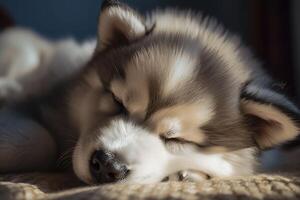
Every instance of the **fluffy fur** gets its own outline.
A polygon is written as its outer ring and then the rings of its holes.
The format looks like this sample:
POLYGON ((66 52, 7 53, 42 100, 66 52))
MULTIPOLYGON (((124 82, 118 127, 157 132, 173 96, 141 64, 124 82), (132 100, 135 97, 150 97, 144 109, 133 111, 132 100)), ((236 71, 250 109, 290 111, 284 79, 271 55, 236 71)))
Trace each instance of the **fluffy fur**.
MULTIPOLYGON (((107 152, 125 165, 129 173, 114 181, 126 182, 149 183, 161 181, 169 176, 171 180, 184 178, 189 180, 198 181, 208 177, 224 177, 251 174, 256 171, 256 154, 260 149, 269 148, 294 138, 298 133, 299 110, 283 95, 272 89, 272 81, 261 70, 259 64, 237 38, 230 34, 214 21, 190 12, 173 10, 157 11, 145 17, 127 6, 117 1, 105 1, 101 10, 98 29, 98 41, 93 56, 82 70, 78 70, 63 82, 56 83, 47 94, 13 106, 11 109, 18 110, 48 130, 56 145, 53 150, 59 158, 67 149, 74 149, 72 156, 73 170, 81 180, 91 184, 108 182, 112 180, 99 181, 91 171, 91 164, 96 151, 107 152)), ((39 151, 38 147, 32 147, 31 151, 39 151)), ((0 158, 1 162, 7 162, 6 158, 0 158)), ((106 166, 107 162, 99 164, 106 166)), ((4 168, 4 172, 9 170, 4 168)))

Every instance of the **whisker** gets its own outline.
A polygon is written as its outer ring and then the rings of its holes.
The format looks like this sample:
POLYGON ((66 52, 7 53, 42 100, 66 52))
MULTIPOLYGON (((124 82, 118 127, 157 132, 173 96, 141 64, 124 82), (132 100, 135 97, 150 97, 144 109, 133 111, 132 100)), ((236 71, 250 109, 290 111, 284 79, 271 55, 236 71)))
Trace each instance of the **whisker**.
POLYGON ((63 153, 61 154, 59 158, 58 158, 56 163, 57 167, 63 167, 63 168, 68 166, 71 162, 72 159, 71 159, 73 152, 75 148, 76 147, 71 147, 71 148, 67 150, 63 153))

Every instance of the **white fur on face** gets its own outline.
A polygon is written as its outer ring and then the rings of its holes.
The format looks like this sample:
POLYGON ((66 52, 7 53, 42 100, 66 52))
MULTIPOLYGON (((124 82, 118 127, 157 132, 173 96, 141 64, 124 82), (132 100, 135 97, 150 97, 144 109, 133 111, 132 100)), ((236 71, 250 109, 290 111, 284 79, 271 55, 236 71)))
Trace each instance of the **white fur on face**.
POLYGON ((113 121, 110 126, 102 130, 102 134, 99 138, 102 144, 102 148, 115 153, 120 156, 124 159, 128 167, 131 171, 129 177, 124 181, 135 182, 155 182, 159 181, 164 177, 165 173, 165 169, 167 166, 169 158, 169 154, 166 150, 163 143, 159 138, 145 130, 129 122, 126 122, 120 119, 113 121), (157 161, 161 162, 157 165, 157 161))
POLYGON ((234 174, 233 166, 223 158, 221 154, 212 154, 206 155, 196 150, 196 148, 187 145, 182 149, 172 150, 170 149, 178 144, 169 145, 165 145, 158 136, 130 122, 125 121, 121 119, 111 121, 109 126, 98 131, 97 139, 91 141, 88 147, 82 148, 79 141, 79 145, 77 145, 73 158, 74 170, 77 175, 85 182, 90 183, 92 179, 89 170, 89 158, 95 150, 102 149, 114 153, 122 158, 130 171, 129 176, 120 182, 137 183, 154 183, 159 182, 167 176, 179 171, 192 169, 201 171, 212 176, 216 176, 221 177, 230 176, 234 174))
POLYGON ((182 54, 180 55, 181 54, 174 56, 176 58, 171 65, 169 69, 171 69, 170 70, 166 78, 163 89, 162 95, 167 96, 171 94, 177 90, 180 85, 192 79, 194 75, 193 72, 195 68, 196 64, 196 60, 195 60, 191 58, 187 55, 182 54))

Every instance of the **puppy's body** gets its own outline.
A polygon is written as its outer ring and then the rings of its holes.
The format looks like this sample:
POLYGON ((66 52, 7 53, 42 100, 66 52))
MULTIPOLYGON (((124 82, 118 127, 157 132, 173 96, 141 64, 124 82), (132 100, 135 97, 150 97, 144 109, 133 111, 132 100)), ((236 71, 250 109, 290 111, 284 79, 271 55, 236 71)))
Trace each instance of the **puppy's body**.
MULTIPOLYGON (((0 85, 0 92, 2 108, 0 112, 1 119, 0 150, 0 160, 2 160, 0 168, 0 172, 7 172, 19 170, 40 170, 55 166, 58 152, 57 145, 62 150, 70 148, 70 141, 75 139, 67 138, 67 145, 63 139, 66 132, 53 130, 53 125, 57 123, 62 114, 55 118, 41 118, 39 109, 41 104, 51 104, 51 100, 50 96, 55 96, 56 102, 59 102, 60 97, 49 91, 55 90, 56 85, 69 79, 80 71, 82 67, 91 57, 95 47, 95 41, 87 41, 81 44, 72 39, 66 39, 58 41, 50 41, 29 30, 22 28, 15 27, 6 30, 0 34, 0 66, 1 70, 0 85), (50 126, 46 126, 52 119, 54 123, 50 126), (54 142, 53 136, 57 135, 54 142)), ((56 105, 56 109, 62 107, 56 105)))
POLYGON ((34 104, 36 120, 50 131, 58 147, 58 155, 75 144, 66 142, 71 139, 76 142, 72 163, 76 175, 87 183, 117 181, 147 183, 160 181, 171 174, 188 170, 195 178, 195 171, 214 176, 229 176, 251 174, 255 171, 257 151, 294 138, 298 132, 298 125, 295 120, 299 115, 299 110, 282 95, 272 90, 271 81, 260 69, 258 64, 247 49, 240 44, 239 40, 226 32, 215 22, 190 13, 171 10, 156 12, 145 19, 132 9, 115 1, 106 1, 102 7, 100 19, 98 43, 93 57, 84 69, 70 80, 52 91, 50 95, 37 100, 34 104))

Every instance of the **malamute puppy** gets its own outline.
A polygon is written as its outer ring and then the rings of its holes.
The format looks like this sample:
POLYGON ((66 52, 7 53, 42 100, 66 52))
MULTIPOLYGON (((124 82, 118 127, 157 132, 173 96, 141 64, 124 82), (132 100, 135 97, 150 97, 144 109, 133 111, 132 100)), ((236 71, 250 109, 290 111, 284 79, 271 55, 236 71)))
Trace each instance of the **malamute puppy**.
MULTIPOLYGON (((99 20, 97 45, 92 58, 78 75, 54 88, 48 95, 30 100, 14 107, 43 127, 55 142, 56 146, 50 145, 52 149, 42 149, 32 146, 31 151, 55 152, 58 158, 67 148, 74 148, 72 155, 72 165, 77 176, 87 183, 129 182, 144 183, 152 183, 161 181, 167 177, 177 180, 187 180, 198 181, 208 177, 226 177, 251 174, 256 170, 256 154, 261 150, 272 147, 296 137, 298 133, 299 110, 284 96, 275 90, 271 79, 262 72, 260 65, 247 49, 240 42, 238 38, 231 35, 214 21, 191 12, 173 10, 157 11, 145 17, 126 5, 114 0, 108 0, 103 3, 99 20)), ((3 162, 9 162, 8 158, 1 158, 0 169, 3 162)), ((10 171, 15 170, 10 168, 1 171, 10 171)))

